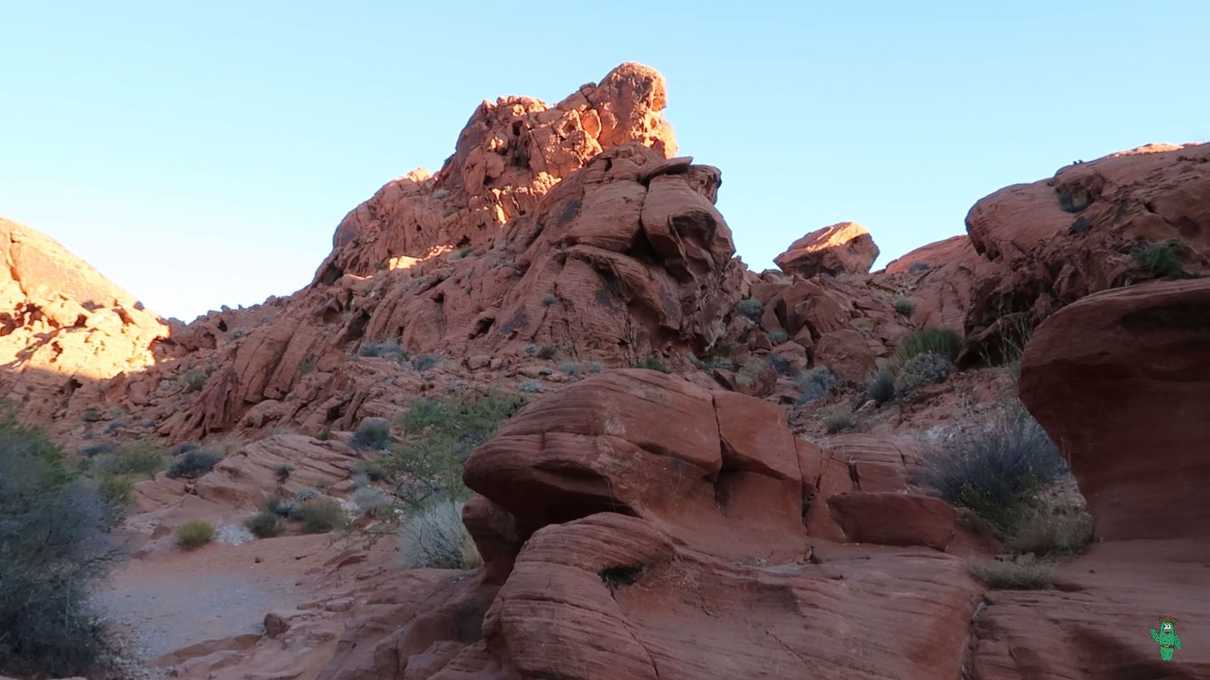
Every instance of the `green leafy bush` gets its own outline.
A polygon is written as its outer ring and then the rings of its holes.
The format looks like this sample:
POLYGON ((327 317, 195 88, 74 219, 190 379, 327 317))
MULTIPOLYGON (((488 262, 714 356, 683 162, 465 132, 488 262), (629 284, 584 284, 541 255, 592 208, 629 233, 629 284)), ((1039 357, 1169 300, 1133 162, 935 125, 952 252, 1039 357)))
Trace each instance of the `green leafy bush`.
POLYGON ((523 398, 488 394, 477 397, 422 398, 413 402, 400 421, 406 435, 404 444, 396 448, 384 465, 404 501, 413 507, 420 507, 436 499, 455 500, 468 498, 469 492, 462 483, 462 466, 473 450, 491 438, 501 423, 513 415, 524 403, 523 398))
POLYGON ((657 371, 664 373, 670 373, 670 370, 658 356, 654 355, 650 355, 636 362, 635 367, 645 369, 657 371))
POLYGON ((211 471, 222 458, 221 454, 207 449, 192 449, 183 454, 173 461, 167 472, 167 477, 175 479, 179 478, 194 479, 202 476, 211 471))
POLYGON ((386 447, 390 440, 390 423, 386 419, 378 417, 368 417, 362 419, 351 440, 352 447, 359 449, 369 449, 380 450, 386 447))
POLYGON ((146 444, 140 444, 121 448, 111 454, 104 454, 96 457, 92 460, 91 469, 96 476, 116 476, 129 475, 146 478, 151 478, 164 467, 165 458, 162 452, 158 449, 146 444))
POLYGON ((195 520, 186 523, 177 528, 175 533, 177 546, 185 550, 191 550, 199 548, 207 544, 214 538, 215 528, 208 522, 200 520, 195 520))
POLYGON ((1184 270, 1181 258, 1184 249, 1180 242, 1173 240, 1143 244, 1137 247, 1131 253, 1136 263, 1144 269, 1152 276, 1158 278, 1182 278, 1188 275, 1184 270))
POLYGON ((901 364, 920 354, 931 352, 946 357, 952 361, 956 359, 962 347, 962 340, 960 335, 951 329, 935 327, 927 327, 913 332, 904 338, 900 343, 896 352, 896 359, 901 364))
POLYGON ((330 498, 324 497, 305 501, 295 508, 293 516, 301 522, 303 532, 311 534, 328 532, 347 526, 348 518, 344 510, 338 502, 330 498))
POLYGON ((45 676, 91 675, 108 649, 106 634, 92 603, 92 591, 120 554, 109 531, 110 515, 108 504, 95 485, 68 470, 63 452, 36 429, 24 427, 9 417, 0 416, 0 673, 45 676))
POLYGON ((189 393, 201 391, 207 382, 208 376, 205 372, 199 369, 194 369, 189 371, 184 375, 183 380, 185 387, 185 391, 189 393))
POLYGON ((480 565, 482 561, 477 549, 462 520, 463 503, 443 500, 429 504, 409 516, 402 524, 400 530, 400 550, 403 567, 410 568, 472 569, 480 565))
POLYGON ((914 304, 912 300, 904 296, 897 296, 894 301, 893 306, 896 312, 901 315, 906 317, 910 317, 914 310, 914 304))
POLYGON ((271 538, 279 535, 283 532, 283 528, 280 518, 276 513, 267 510, 258 513, 245 521, 246 528, 254 535, 258 538, 271 538))

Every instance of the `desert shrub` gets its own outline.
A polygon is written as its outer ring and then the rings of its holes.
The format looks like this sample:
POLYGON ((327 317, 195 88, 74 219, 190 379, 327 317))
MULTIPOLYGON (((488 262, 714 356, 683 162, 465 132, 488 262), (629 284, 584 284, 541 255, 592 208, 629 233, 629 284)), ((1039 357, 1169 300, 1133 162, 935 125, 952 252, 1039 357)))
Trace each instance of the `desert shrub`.
POLYGON ((558 302, 558 298, 552 294, 548 294, 543 297, 542 302, 544 306, 550 306, 555 304, 558 302))
POLYGON ((769 332, 767 336, 771 344, 775 346, 786 342, 789 338, 788 333, 781 329, 776 329, 769 332))
POLYGON ((86 422, 98 422, 104 419, 104 417, 100 410, 94 407, 86 407, 81 413, 82 420, 86 422))
POLYGON ((760 377, 766 372, 769 367, 768 360, 757 357, 751 357, 740 366, 736 374, 736 381, 740 386, 747 387, 755 384, 760 377))
POLYGON ((838 379, 830 369, 821 365, 802 372, 795 380, 799 390, 798 404, 805 404, 827 396, 838 383, 838 379))
POLYGON ((864 391, 865 397, 880 405, 893 400, 896 394, 896 378, 894 373, 888 366, 881 366, 872 373, 867 380, 864 391))
POLYGON ((377 417, 366 417, 360 422, 351 439, 351 443, 354 448, 380 450, 386 447, 390 440, 390 423, 386 419, 377 417))
POLYGON ((759 320, 762 312, 762 305, 760 301, 753 298, 747 298, 736 304, 736 311, 754 321, 759 320))
POLYGON ((48 674, 59 676, 90 674, 106 650, 105 631, 91 601, 91 590, 102 579, 118 553, 109 531, 108 506, 95 485, 69 470, 62 451, 37 430, 21 426, 10 418, 0 418, 0 674, 48 674))
POLYGON ((690 362, 699 369, 707 371, 718 370, 725 370, 732 371, 736 369, 736 365, 734 361, 728 357, 715 354, 711 354, 703 358, 699 358, 690 354, 690 362))
POLYGON ((1180 278, 1187 275, 1183 268, 1181 259, 1183 248, 1179 241, 1170 240, 1161 242, 1154 242, 1141 245, 1134 249, 1131 254, 1137 264, 1147 271, 1152 276, 1158 278, 1180 278))
POLYGON ((275 467, 274 472, 275 478, 279 484, 285 484, 294 470, 294 466, 287 464, 281 464, 275 467))
POLYGON ((115 453, 118 450, 115 444, 108 442, 100 442, 85 445, 81 447, 79 452, 82 457, 87 458, 95 458, 102 455, 115 453))
POLYGON ((525 402, 518 397, 487 394, 476 397, 453 396, 439 399, 419 399, 413 402, 400 421, 407 435, 404 444, 396 448, 384 463, 388 475, 397 485, 400 497, 412 507, 420 507, 435 499, 458 500, 470 496, 462 481, 462 466, 473 450, 491 438, 501 423, 513 415, 525 402))
POLYGON ((466 569, 475 568, 481 564, 481 559, 475 545, 462 520, 463 502, 439 501, 430 504, 409 516, 400 526, 400 551, 404 568, 423 568, 466 569))
POLYGON ((793 376, 797 374, 797 370, 789 359, 776 354, 768 354, 767 361, 770 367, 778 374, 782 376, 793 376))
POLYGON ((436 366, 440 361, 440 357, 432 354, 423 354, 412 359, 412 365, 415 370, 422 372, 424 372, 436 366))
POLYGON ((558 351, 556 347, 552 345, 544 345, 537 348, 535 354, 539 359, 548 360, 552 359, 557 355, 558 351))
POLYGON ((122 448, 111 454, 99 456, 93 459, 91 469, 96 476, 116 476, 129 475, 147 478, 151 478, 164 467, 165 458, 160 450, 146 444, 140 444, 122 448))
POLYGON ((267 510, 258 513, 245 521, 245 527, 254 535, 258 538, 271 538, 282 534, 283 527, 279 515, 273 512, 267 510))
POLYGON ((897 296, 893 302, 893 306, 896 312, 901 315, 906 317, 911 316, 914 310, 914 304, 912 300, 904 296, 897 296))
POLYGON ((1027 556, 1023 556, 1012 560, 996 560, 978 561, 970 563, 970 574, 993 589, 1038 590, 1050 589, 1053 585, 1053 569, 1050 565, 1027 556))
POLYGON ((1092 516, 1085 511, 1057 512, 1054 508, 1042 507, 1035 507, 1022 512, 1006 542, 1008 547, 1016 553, 1041 555, 1078 553, 1093 540, 1094 525, 1092 516))
POLYGON ((856 417, 852 411, 843 407, 839 407, 825 414, 823 418, 823 422, 826 432, 830 434, 851 430, 856 426, 856 417))
POLYGON ((576 376, 580 373, 581 369, 580 365, 572 361, 564 361, 559 366, 559 370, 569 376, 576 376))
POLYGON ((535 380, 525 380, 518 388, 520 392, 527 394, 537 394, 543 392, 544 388, 541 381, 535 380))
POLYGON ((377 461, 363 461, 358 463, 354 467, 354 472, 364 476, 368 481, 375 482, 380 482, 386 479, 386 473, 381 462, 377 461))
POLYGON ((300 505, 308 501, 322 497, 323 494, 320 490, 313 487, 301 487, 295 494, 292 500, 296 506, 300 505))
POLYGON ((962 346, 962 341, 959 333, 947 328, 928 327, 912 332, 901 341, 896 352, 896 359, 901 364, 920 354, 931 352, 946 357, 952 361, 957 358, 962 346))
POLYGON ((264 506, 264 511, 271 513, 283 518, 290 518, 293 514, 296 507, 295 502, 291 499, 278 496, 273 496, 268 499, 264 506))
POLYGON ((392 499, 384 491, 372 486, 364 486, 359 488, 352 494, 351 499, 361 513, 367 515, 375 517, 388 517, 392 511, 392 499))
POLYGON ((657 371, 664 373, 670 373, 670 370, 659 357, 653 354, 645 357, 635 363, 634 367, 657 371))
POLYGON ((102 498, 111 510, 115 520, 119 519, 125 510, 133 500, 134 479, 129 476, 104 476, 97 479, 97 488, 102 498))
POLYGON ((957 435, 939 445, 927 455, 922 481, 935 489, 950 503, 967 507, 1005 534, 1009 534, 1026 509, 1025 502, 1034 491, 1056 479, 1066 471, 1066 463, 1043 429, 1017 401, 1003 406, 985 422, 971 430, 957 435))
POLYGON ((187 372, 183 377, 183 382, 185 386, 185 391, 189 393, 200 391, 206 383, 208 376, 204 371, 198 369, 194 369, 187 372))
POLYGON ((401 362, 409 360, 408 354, 398 342, 387 341, 378 343, 367 343, 362 345, 358 352, 359 356, 366 357, 378 357, 390 359, 401 362))
POLYGON ((167 476, 174 479, 179 478, 195 479, 211 471, 222 458, 219 453, 205 449, 194 449, 188 451, 172 462, 167 471, 167 476))
POLYGON ((175 533, 177 546, 186 550, 192 550, 206 545, 214 538, 215 528, 208 522, 200 520, 195 520, 186 523, 177 528, 175 533))
POLYGON ((294 511, 293 516, 301 522, 303 532, 312 534, 328 532, 346 526, 349 519, 344 510, 338 502, 330 498, 315 498, 298 505, 294 511))
POLYGON ((943 382, 953 369, 953 364, 947 357, 933 352, 925 352, 909 359, 900 366, 898 373, 894 378, 893 394, 905 395, 922 386, 943 382))

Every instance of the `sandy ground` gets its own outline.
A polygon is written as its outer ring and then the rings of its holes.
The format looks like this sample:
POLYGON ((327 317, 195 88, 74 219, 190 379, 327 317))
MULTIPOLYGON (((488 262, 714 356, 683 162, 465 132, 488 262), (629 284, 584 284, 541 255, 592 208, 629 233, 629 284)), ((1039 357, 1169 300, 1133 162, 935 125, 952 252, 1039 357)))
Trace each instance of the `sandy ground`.
POLYGON ((119 567, 96 596, 99 607, 133 645, 136 654, 147 661, 194 643, 261 631, 266 612, 288 612, 313 599, 316 594, 309 581, 319 571, 316 565, 339 551, 330 536, 290 536, 233 545, 214 543, 190 552, 168 547, 130 560, 119 567))

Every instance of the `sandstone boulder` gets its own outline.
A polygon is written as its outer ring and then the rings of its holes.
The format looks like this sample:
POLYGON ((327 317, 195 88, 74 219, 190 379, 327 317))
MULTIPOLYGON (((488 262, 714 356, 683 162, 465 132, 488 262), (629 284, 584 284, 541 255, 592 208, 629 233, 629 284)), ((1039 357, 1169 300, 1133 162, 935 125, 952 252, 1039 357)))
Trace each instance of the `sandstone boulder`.
POLYGON ((783 272, 809 277, 822 273, 832 274, 849 273, 867 273, 879 254, 879 250, 868 230, 856 222, 842 222, 813 231, 795 241, 789 248, 774 259, 775 263, 783 272))

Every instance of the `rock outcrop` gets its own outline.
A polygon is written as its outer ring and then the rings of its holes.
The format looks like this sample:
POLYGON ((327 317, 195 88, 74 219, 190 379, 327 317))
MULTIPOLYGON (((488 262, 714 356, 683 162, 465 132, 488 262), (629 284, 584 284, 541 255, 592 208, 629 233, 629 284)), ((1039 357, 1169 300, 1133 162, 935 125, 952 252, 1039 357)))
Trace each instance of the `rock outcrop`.
POLYGON ((1194 537, 1210 541, 1210 504, 1203 485, 1210 479, 1210 279, 1143 284, 1092 295, 1062 309, 1037 329, 1022 360, 1021 397, 1069 458, 1096 521, 1098 535, 1107 540, 1194 537))
POLYGON ((1210 284, 1203 280, 1143 284, 1091 295, 1057 312, 1036 330, 1021 361, 1021 397, 1066 455, 1094 516, 1099 541, 1087 554, 1056 568, 1054 591, 1032 592, 992 591, 974 623, 970 671, 975 680, 1016 680, 1034 677, 1092 679, 1110 677, 1210 677, 1210 598, 1204 586, 1210 559, 1210 534, 1206 529, 1210 508, 1203 490, 1210 481, 1210 327, 1206 311, 1210 306, 1210 284), (1156 645, 1145 633, 1162 616, 1174 617, 1184 644, 1176 661, 1162 662, 1156 645))
POLYGON ((1210 158, 1210 144, 1178 146, 1152 145, 1065 167, 1048 180, 1006 187, 978 201, 965 218, 972 247, 994 265, 973 281, 971 307, 966 322, 969 355, 1000 355, 1002 340, 1019 341, 1022 327, 1031 328, 1059 308, 1091 293, 1156 277, 1133 253, 1148 245, 1171 242, 1183 269, 1193 274, 1210 271, 1210 158))
POLYGON ((783 272, 809 277, 822 273, 832 274, 851 273, 867 273, 879 254, 879 250, 868 230, 863 226, 854 222, 842 222, 813 231, 793 242, 787 250, 776 257, 774 262, 783 272))
POLYGON ((49 237, 9 220, 0 219, 0 258, 4 259, 0 277, 0 382, 6 400, 19 407, 25 417, 42 423, 69 416, 78 423, 86 409, 100 401, 99 381, 146 369, 165 353, 160 344, 168 335, 168 325, 130 296, 49 237))

